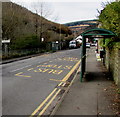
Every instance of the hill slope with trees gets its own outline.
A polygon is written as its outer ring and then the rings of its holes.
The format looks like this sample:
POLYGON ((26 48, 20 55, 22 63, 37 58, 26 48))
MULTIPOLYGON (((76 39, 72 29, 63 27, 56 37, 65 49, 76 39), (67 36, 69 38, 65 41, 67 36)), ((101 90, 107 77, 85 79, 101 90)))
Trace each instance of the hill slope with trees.
POLYGON ((69 29, 73 30, 71 31, 77 33, 77 35, 79 35, 83 32, 90 29, 95 28, 98 26, 98 20, 86 20, 82 21, 78 21, 64 24, 69 27, 69 29))
POLYGON ((9 39, 11 40, 10 47, 12 49, 17 49, 32 48, 36 48, 41 46, 41 39, 44 38, 44 42, 48 42, 55 41, 59 39, 60 33, 61 33, 62 40, 66 39, 70 38, 68 37, 73 33, 67 28, 69 27, 59 24, 49 21, 43 17, 37 14, 33 13, 27 9, 14 3, 10 2, 3 2, 2 5, 2 32, 3 30, 2 38, 5 39, 9 39))

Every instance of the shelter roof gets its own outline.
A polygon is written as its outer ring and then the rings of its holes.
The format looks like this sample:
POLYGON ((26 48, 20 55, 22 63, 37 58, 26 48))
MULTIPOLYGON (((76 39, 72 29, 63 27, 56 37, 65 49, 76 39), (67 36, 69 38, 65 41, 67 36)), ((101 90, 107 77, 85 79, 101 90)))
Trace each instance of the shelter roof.
POLYGON ((99 28, 93 28, 95 29, 91 29, 86 31, 81 34, 82 36, 87 37, 96 37, 100 38, 105 37, 109 37, 116 36, 114 35, 116 34, 111 31, 105 29, 99 28))

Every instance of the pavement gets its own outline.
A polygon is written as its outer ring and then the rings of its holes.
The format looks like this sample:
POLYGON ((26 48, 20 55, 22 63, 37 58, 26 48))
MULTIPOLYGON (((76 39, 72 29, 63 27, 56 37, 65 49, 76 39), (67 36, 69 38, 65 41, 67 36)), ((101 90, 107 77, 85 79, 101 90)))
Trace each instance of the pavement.
POLYGON ((86 67, 86 74, 83 82, 80 82, 80 75, 79 71, 76 75, 72 85, 71 86, 69 90, 64 97, 64 98, 59 106, 56 110, 54 114, 54 117, 60 115, 85 115, 104 116, 108 115, 113 117, 114 116, 120 116, 119 110, 118 110, 119 108, 115 101, 116 95, 116 87, 114 83, 111 79, 109 74, 106 69, 103 65, 102 61, 100 61, 100 57, 96 58, 95 47, 93 47, 87 50, 87 52, 86 67))
MULTIPOLYGON (((119 111, 120 107, 118 107, 118 101, 116 104, 116 96, 117 98, 116 89, 117 88, 115 85, 106 69, 103 65, 102 61, 100 60, 99 55, 95 53, 95 47, 91 47, 90 49, 87 49, 86 69, 86 74, 83 80, 85 81, 81 82, 80 81, 80 72, 76 72, 74 75, 74 77, 68 89, 64 89, 67 90, 63 94, 60 101, 60 97, 58 95, 58 103, 54 105, 57 105, 51 114, 51 115, 55 117, 59 117, 58 115, 80 115, 90 115, 99 116, 103 115, 104 116, 108 115, 113 117, 114 116, 120 116, 120 112, 119 111)), ((33 56, 22 57, 20 58, 3 61, 2 62, 1 64, 4 64, 19 60, 26 59, 37 55, 33 55, 33 56)))

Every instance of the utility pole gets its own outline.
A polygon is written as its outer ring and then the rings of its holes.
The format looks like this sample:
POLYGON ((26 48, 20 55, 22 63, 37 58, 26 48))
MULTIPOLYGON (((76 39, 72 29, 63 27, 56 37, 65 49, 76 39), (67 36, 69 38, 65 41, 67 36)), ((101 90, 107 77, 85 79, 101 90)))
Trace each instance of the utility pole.
POLYGON ((35 30, 36 36, 37 38, 38 30, 38 18, 37 14, 38 16, 37 11, 36 9, 35 21, 35 30))
POLYGON ((42 30, 43 26, 43 4, 41 2, 40 9, 40 17, 41 15, 40 22, 40 41, 41 43, 42 33, 43 28, 42 30))
POLYGON ((60 25, 60 51, 61 49, 61 23, 60 25))

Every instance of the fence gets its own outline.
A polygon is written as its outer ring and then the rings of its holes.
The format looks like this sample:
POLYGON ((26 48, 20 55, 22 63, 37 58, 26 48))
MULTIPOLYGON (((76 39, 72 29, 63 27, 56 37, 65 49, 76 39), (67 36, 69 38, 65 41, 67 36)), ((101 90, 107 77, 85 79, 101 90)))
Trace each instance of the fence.
POLYGON ((31 48, 33 49, 29 49, 15 50, 9 50, 6 54, 3 50, 2 55, 2 59, 6 59, 18 57, 30 55, 34 54, 41 53, 45 52, 46 50, 38 48, 31 48))

